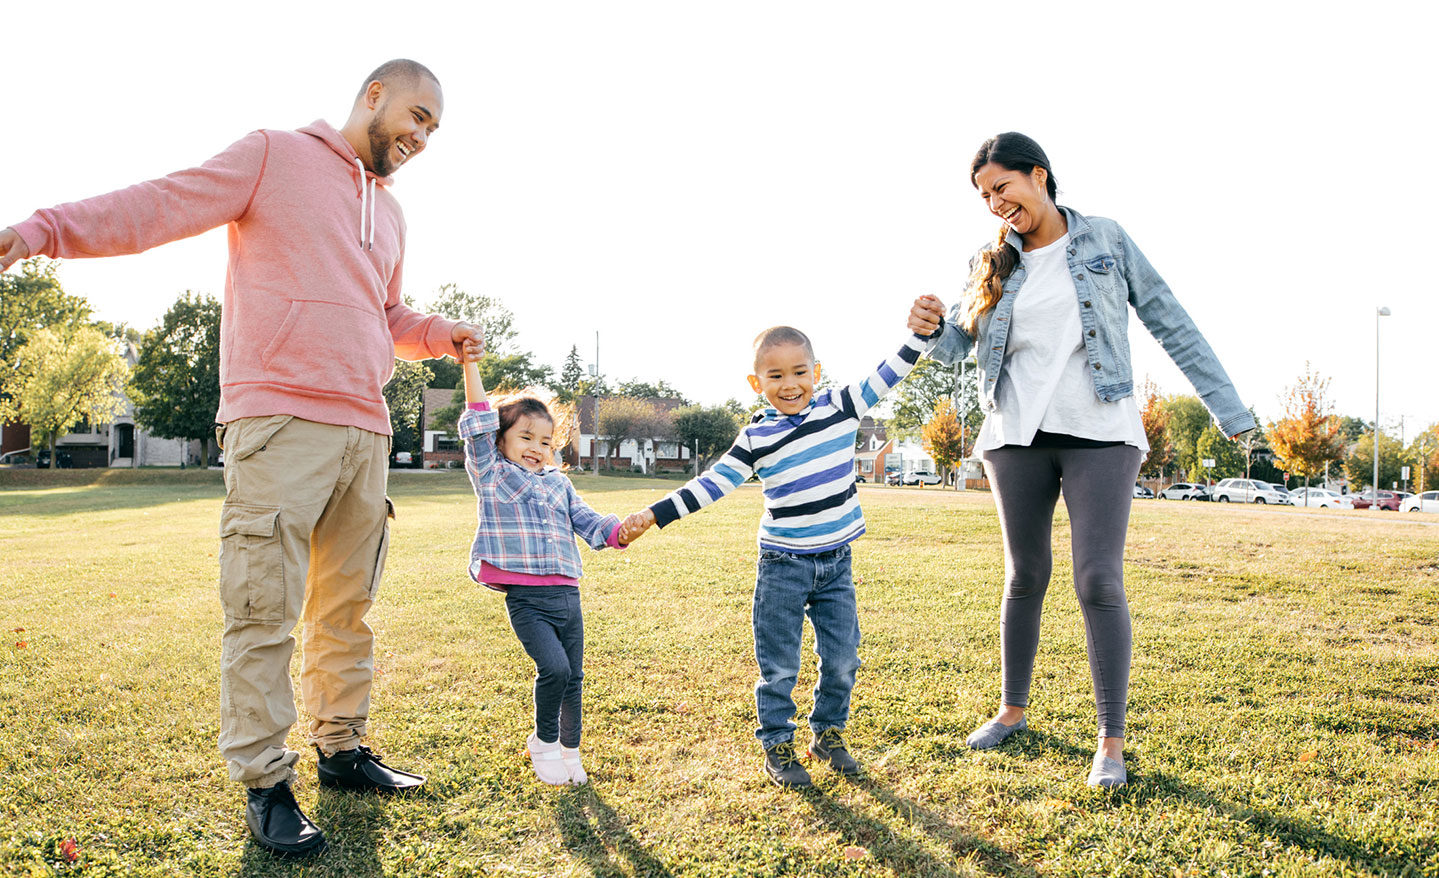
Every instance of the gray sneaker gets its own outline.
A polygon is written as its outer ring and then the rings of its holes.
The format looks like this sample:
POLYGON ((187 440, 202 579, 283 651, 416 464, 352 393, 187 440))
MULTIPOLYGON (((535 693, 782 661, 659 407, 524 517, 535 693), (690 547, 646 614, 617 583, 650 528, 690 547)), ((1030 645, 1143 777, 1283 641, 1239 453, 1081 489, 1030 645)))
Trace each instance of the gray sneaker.
POLYGON ((810 745, 809 753, 817 759, 828 764, 835 771, 844 776, 856 776, 862 771, 855 759, 851 756, 838 728, 830 727, 817 734, 810 745))
POLYGON ((971 748, 977 750, 990 749, 997 746, 1007 738, 1017 732, 1027 730, 1027 721, 1023 716, 1018 722, 1012 725, 1003 724, 996 719, 986 723, 970 734, 966 740, 966 744, 971 748))
POLYGON ((764 771, 780 787, 808 787, 812 782, 810 775, 800 763, 795 751, 793 740, 776 743, 765 750, 764 771))
POLYGON ((1127 785, 1127 772, 1124 764, 1100 753, 1095 755, 1090 773, 1086 783, 1090 786, 1108 788, 1127 785))

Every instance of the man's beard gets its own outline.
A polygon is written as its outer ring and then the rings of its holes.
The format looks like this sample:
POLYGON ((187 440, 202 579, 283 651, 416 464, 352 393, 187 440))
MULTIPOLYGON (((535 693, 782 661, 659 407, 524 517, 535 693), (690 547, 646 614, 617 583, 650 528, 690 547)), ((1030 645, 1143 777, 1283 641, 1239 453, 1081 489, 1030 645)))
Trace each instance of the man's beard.
POLYGON ((380 107, 377 111, 368 128, 367 132, 371 153, 372 165, 371 170, 377 177, 389 177, 395 169, 390 160, 390 148, 394 139, 382 127, 380 119, 384 107, 380 107))

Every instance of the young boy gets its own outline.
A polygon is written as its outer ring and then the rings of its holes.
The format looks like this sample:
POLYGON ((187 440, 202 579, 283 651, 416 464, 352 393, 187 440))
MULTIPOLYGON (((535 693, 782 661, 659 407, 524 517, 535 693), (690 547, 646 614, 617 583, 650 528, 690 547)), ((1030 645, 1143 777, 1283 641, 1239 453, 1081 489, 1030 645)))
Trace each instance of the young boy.
POLYGON ((809 721, 814 736, 809 752, 844 776, 860 771, 842 737, 859 660, 857 650, 860 637, 848 545, 866 530, 855 490, 855 438, 861 416, 910 372, 926 341, 915 336, 864 380, 842 388, 814 392, 821 373, 808 337, 797 329, 781 325, 763 331, 755 340, 751 387, 769 402, 741 431, 734 445, 706 472, 643 511, 627 517, 619 538, 628 544, 655 524, 662 527, 715 501, 757 474, 763 483, 765 506, 758 537, 760 553, 752 617, 760 679, 755 688, 759 726, 755 733, 765 752, 764 771, 779 786, 808 786, 812 780, 795 755, 792 693, 800 666, 803 621, 807 612, 815 629, 819 676, 809 721))

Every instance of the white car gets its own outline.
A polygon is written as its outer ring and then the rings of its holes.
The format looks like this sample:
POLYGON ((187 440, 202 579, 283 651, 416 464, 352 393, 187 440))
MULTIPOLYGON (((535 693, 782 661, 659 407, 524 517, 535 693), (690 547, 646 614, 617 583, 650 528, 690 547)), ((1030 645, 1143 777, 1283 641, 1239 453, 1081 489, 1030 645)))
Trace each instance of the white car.
POLYGON ((1256 479, 1228 478, 1219 482, 1212 491, 1212 500, 1219 502, 1250 502, 1260 504, 1286 505, 1290 502, 1287 495, 1277 490, 1269 483, 1256 479))
POLYGON ((917 470, 904 475, 901 482, 905 485, 938 485, 940 482, 940 477, 935 472, 924 470, 917 470))
POLYGON ((1159 499, 1198 500, 1209 500, 1209 489, 1203 485, 1186 483, 1176 483, 1162 489, 1157 495, 1159 499))
POLYGON ((1354 509, 1351 499, 1334 491, 1320 488, 1308 488, 1300 487, 1292 490, 1289 495, 1292 505, 1302 507, 1332 508, 1341 509, 1354 509))
POLYGON ((1409 496, 1402 501, 1399 507, 1399 512, 1426 512, 1439 513, 1439 491, 1426 491, 1426 492, 1409 496))

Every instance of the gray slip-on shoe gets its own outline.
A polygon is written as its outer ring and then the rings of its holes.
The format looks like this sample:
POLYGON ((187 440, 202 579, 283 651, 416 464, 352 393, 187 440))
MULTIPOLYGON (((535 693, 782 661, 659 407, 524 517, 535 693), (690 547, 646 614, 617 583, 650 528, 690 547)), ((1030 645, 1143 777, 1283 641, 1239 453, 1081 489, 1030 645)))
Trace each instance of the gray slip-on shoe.
POLYGON ((974 731, 966 740, 966 744, 971 748, 977 750, 989 749, 997 746, 1012 734, 1027 729, 1027 720, 1022 717, 1018 723, 1011 725, 1005 725, 997 720, 991 720, 974 731))
POLYGON ((1107 788, 1126 785, 1127 781, 1127 775, 1124 763, 1110 758, 1102 754, 1096 754, 1093 763, 1092 769, 1087 780, 1087 785, 1107 788))

